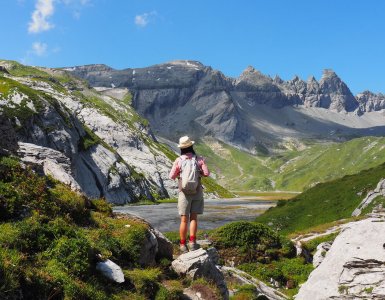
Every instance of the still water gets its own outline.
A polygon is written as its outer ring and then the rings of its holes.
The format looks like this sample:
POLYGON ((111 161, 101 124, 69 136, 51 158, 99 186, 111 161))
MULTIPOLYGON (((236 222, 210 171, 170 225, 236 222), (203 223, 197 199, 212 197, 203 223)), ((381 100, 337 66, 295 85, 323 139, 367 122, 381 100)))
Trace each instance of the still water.
MULTIPOLYGON (((254 220, 255 217, 261 214, 269 208, 276 205, 276 201, 263 201, 250 198, 234 198, 232 199, 205 199, 205 207, 204 214, 198 217, 199 229, 213 229, 233 221, 244 220, 254 220)), ((145 219, 153 225, 154 227, 163 232, 172 231, 177 231, 179 228, 179 217, 176 203, 163 203, 165 204, 153 205, 129 206, 122 206, 114 207, 114 212, 127 213, 139 216, 145 219)))

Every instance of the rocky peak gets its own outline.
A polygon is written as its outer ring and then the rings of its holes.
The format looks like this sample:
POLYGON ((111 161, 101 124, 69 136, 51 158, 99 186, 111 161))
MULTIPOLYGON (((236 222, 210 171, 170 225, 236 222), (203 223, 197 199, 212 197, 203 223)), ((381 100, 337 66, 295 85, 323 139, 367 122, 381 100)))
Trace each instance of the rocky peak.
POLYGON ((325 69, 323 72, 320 82, 320 86, 324 93, 336 93, 347 94, 351 94, 350 91, 346 85, 333 70, 329 69, 325 69))
POLYGON ((342 111, 344 110, 348 112, 353 111, 358 107, 358 103, 347 86, 338 76, 333 70, 329 69, 325 69, 319 84, 320 86, 320 92, 325 95, 321 102, 321 107, 328 108, 338 111, 342 111))
POLYGON ((109 71, 113 71, 114 69, 104 64, 89 64, 91 65, 78 66, 67 68, 62 68, 66 71, 71 71, 69 72, 75 71, 82 72, 98 72, 109 71))
POLYGON ((306 84, 299 76, 295 75, 293 79, 288 81, 287 82, 287 86, 288 88, 296 93, 303 94, 306 92, 306 84))
POLYGON ((166 64, 178 66, 180 66, 192 68, 197 68, 202 69, 206 67, 201 63, 199 61, 189 60, 175 60, 173 61, 167 62, 166 64))
POLYGON ((235 86, 236 90, 243 91, 257 91, 272 92, 270 91, 276 92, 280 90, 278 88, 270 77, 263 74, 252 66, 248 66, 242 73, 239 78, 235 80, 235 86))
POLYGON ((275 75, 274 79, 273 77, 273 81, 274 83, 279 85, 284 83, 284 82, 278 75, 275 75))
POLYGON ((317 94, 318 94, 319 90, 319 84, 317 80, 316 80, 314 76, 310 76, 307 81, 307 89, 308 93, 317 94))

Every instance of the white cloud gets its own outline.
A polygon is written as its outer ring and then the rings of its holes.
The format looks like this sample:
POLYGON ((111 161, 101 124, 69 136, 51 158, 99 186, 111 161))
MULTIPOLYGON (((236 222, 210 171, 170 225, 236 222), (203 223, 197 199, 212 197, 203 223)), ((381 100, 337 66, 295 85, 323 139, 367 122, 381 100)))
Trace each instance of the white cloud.
POLYGON ((155 11, 151 11, 153 12, 145 13, 144 13, 140 15, 136 15, 134 20, 135 24, 139 27, 146 27, 151 20, 153 16, 154 16, 158 13, 155 11))
POLYGON ((47 20, 53 15, 54 11, 54 9, 53 0, 37 0, 35 7, 35 9, 32 14, 31 18, 31 22, 29 24, 28 31, 31 33, 38 33, 44 31, 50 30, 55 26, 47 20))
POLYGON ((48 48, 47 44, 39 42, 36 42, 32 44, 32 51, 35 55, 39 56, 43 56, 44 55, 47 53, 47 48, 48 48))

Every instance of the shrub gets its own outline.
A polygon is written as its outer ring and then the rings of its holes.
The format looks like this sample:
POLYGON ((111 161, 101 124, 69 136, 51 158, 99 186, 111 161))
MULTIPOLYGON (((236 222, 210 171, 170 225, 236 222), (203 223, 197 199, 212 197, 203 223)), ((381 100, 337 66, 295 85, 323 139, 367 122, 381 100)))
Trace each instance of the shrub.
POLYGON ((11 299, 15 297, 20 289, 20 268, 21 263, 24 258, 22 254, 16 250, 4 248, 0 247, 0 299, 11 299))
POLYGON ((255 249, 259 245, 263 245, 269 247, 280 248, 280 243, 279 236, 269 228, 263 224, 255 223, 244 221, 238 221, 223 226, 214 232, 212 237, 219 248, 235 247, 239 247, 243 250, 251 250, 255 249))
POLYGON ((88 241, 83 235, 77 235, 79 236, 70 238, 66 236, 64 236, 57 240, 53 247, 46 252, 46 255, 52 259, 62 266, 63 270, 67 270, 71 274, 73 274, 78 276, 83 277, 89 272, 90 268, 91 258, 92 258, 91 254, 91 246, 88 241))
POLYGON ((92 209, 98 212, 102 213, 107 216, 112 216, 112 212, 113 213, 111 204, 110 204, 104 199, 92 199, 91 202, 91 209, 92 209))

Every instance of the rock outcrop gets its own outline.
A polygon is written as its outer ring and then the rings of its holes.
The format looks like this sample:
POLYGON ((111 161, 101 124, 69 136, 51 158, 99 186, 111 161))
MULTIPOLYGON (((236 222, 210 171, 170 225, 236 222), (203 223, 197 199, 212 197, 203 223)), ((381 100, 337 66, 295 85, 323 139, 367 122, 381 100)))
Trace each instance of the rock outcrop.
POLYGON ((376 187, 373 191, 369 191, 365 198, 363 199, 357 208, 353 211, 352 216, 359 216, 364 208, 368 206, 374 199, 380 196, 385 196, 385 179, 383 179, 379 181, 376 187))
POLYGON ((261 297, 264 296, 268 299, 273 300, 284 300, 289 298, 282 293, 270 287, 261 281, 238 269, 233 267, 222 267, 222 271, 225 275, 227 277, 231 278, 232 282, 234 282, 234 280, 241 285, 247 284, 252 285, 256 288, 259 293, 258 295, 259 299, 266 299, 261 297))
POLYGON ((4 115, 0 113, 0 154, 6 155, 7 154, 15 154, 18 148, 17 138, 16 133, 9 119, 4 115))
MULTIPOLYGON (((19 153, 25 161, 40 164, 45 172, 83 192, 89 197, 94 198, 104 197, 110 202, 116 204, 124 204, 144 198, 167 197, 176 191, 174 182, 168 179, 168 172, 172 163, 157 142, 150 129, 124 100, 100 94, 89 88, 82 82, 67 75, 62 71, 47 69, 36 70, 31 67, 31 72, 38 72, 41 76, 34 76, 17 77, 7 73, 0 74, 3 89, 0 95, 0 129, 1 138, 0 147, 2 151, 15 153, 18 147, 17 142, 21 145, 19 153), (64 82, 60 81, 61 76, 67 76, 64 82), (66 87, 71 85, 72 89, 66 87)), ((8 66, 16 62, 5 62, 8 66)), ((122 97, 128 96, 126 90, 122 97)))
POLYGON ((173 61, 144 68, 115 70, 103 65, 92 65, 66 68, 73 74, 87 80, 93 87, 128 88, 133 94, 132 105, 141 115, 148 119, 155 133, 163 137, 173 140, 186 133, 197 137, 210 136, 252 152, 261 145, 267 148, 279 143, 289 136, 300 139, 305 138, 338 139, 348 138, 354 135, 380 135, 385 128, 383 117, 377 116, 360 119, 360 115, 383 109, 383 101, 368 97, 355 98, 345 83, 331 70, 325 70, 319 82, 312 76, 306 83, 297 76, 287 82, 277 76, 273 79, 250 66, 236 79, 228 78, 220 72, 195 61, 173 61), (335 137, 333 132, 339 132, 335 137))
POLYGON ((296 300, 307 299, 385 299, 385 254, 383 234, 385 231, 385 216, 382 212, 381 214, 373 214, 367 219, 347 224, 342 232, 338 235, 323 261, 310 275, 308 281, 301 287, 296 300))
POLYGON ((207 279, 215 283, 218 287, 221 292, 224 300, 229 298, 227 287, 222 274, 218 267, 216 265, 216 256, 214 250, 208 251, 201 248, 200 249, 186 253, 181 255, 172 262, 172 268, 178 275, 183 276, 187 276, 192 279, 203 278, 207 279))

